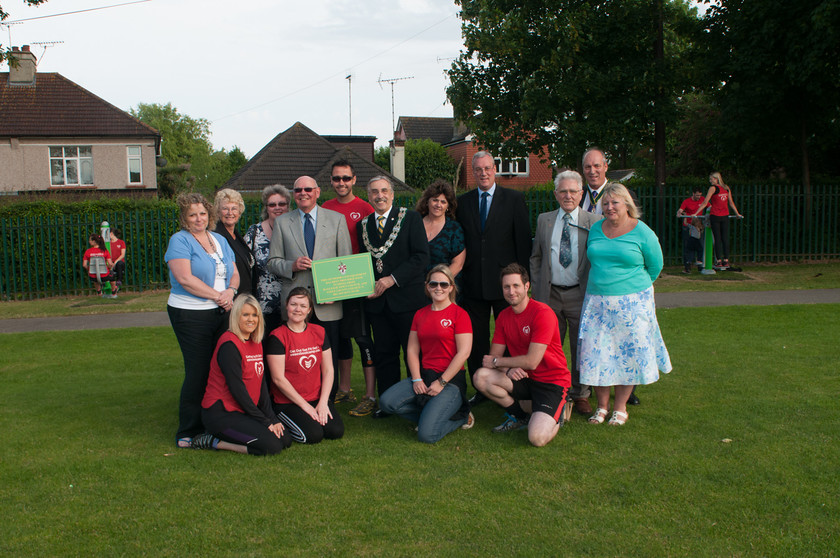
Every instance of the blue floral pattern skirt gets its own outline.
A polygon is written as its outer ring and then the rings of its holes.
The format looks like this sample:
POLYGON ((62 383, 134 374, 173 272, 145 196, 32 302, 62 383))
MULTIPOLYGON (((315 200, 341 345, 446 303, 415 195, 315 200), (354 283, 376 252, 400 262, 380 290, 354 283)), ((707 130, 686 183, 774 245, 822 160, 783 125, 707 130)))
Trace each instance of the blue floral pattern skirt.
POLYGON ((667 373, 673 369, 656 317, 653 286, 641 292, 618 296, 586 295, 579 327, 579 367, 581 384, 593 386, 636 385, 653 383, 659 379, 659 371, 667 373))

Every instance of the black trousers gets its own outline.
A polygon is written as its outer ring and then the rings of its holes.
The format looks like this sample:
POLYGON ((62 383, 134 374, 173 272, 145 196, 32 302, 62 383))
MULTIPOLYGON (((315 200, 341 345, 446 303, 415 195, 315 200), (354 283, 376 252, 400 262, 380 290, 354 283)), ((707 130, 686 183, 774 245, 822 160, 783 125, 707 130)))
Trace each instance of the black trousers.
POLYGON ((254 418, 241 412, 227 411, 221 401, 217 401, 210 408, 202 410, 202 418, 207 431, 219 438, 228 442, 246 446, 250 455, 270 455, 278 453, 291 445, 292 439, 289 429, 284 429, 283 435, 279 438, 261 422, 254 418))
POLYGON ((328 321, 322 321, 313 316, 311 322, 321 326, 325 329, 325 335, 329 342, 331 350, 333 369, 333 382, 330 395, 330 400, 333 400, 338 387, 338 355, 340 343, 340 320, 328 321))
MULTIPOLYGON (((273 403, 273 407, 286 430, 284 434, 288 434, 295 442, 307 444, 315 444, 320 442, 324 439, 340 439, 344 433, 344 426, 340 415, 335 408, 332 397, 327 404, 332 416, 323 426, 313 419, 297 405, 292 403, 284 404, 273 403)), ((317 406, 317 401, 311 401, 309 405, 317 406)))
POLYGON ((491 343, 489 322, 490 322, 491 310, 494 318, 498 318, 499 313, 509 305, 504 299, 492 300, 475 299, 465 295, 462 301, 462 306, 467 312, 471 318, 473 333, 473 339, 472 350, 467 362, 471 382, 476 371, 481 367, 483 356, 489 353, 491 343))
POLYGON ((382 313, 368 313, 368 318, 371 322, 374 339, 374 361, 377 384, 377 391, 380 397, 389 388, 400 381, 400 349, 402 348, 404 361, 407 354, 407 344, 413 318, 415 312, 392 312, 386 307, 382 313))
POLYGON ((184 359, 184 380, 181 390, 179 408, 179 425, 175 440, 186 437, 192 437, 205 431, 201 416, 202 412, 201 402, 205 392, 211 359, 218 339, 228 328, 228 312, 223 312, 219 309, 207 310, 187 310, 167 306, 167 311, 184 359))
POLYGON ((720 260, 729 259, 729 216, 720 216, 710 215, 710 223, 714 239, 714 250, 716 260, 720 260))

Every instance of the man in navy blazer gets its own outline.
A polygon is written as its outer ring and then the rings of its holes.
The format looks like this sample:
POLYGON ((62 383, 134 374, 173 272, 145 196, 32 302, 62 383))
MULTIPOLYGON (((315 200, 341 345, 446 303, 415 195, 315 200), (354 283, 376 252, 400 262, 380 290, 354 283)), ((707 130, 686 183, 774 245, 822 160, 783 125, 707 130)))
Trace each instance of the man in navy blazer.
MULTIPOLYGON (((368 199, 375 211, 357 224, 360 251, 371 253, 375 278, 374 292, 365 302, 365 311, 371 323, 374 339, 374 363, 379 396, 400 380, 400 348, 405 356, 412 321, 415 311, 428 303, 424 293, 425 273, 429 260, 429 250, 424 227, 419 212, 400 207, 393 207, 394 196, 393 185, 387 177, 379 175, 368 181, 368 199)), ((376 419, 386 416, 381 410, 373 414, 376 419)))
MULTIPOLYGON (((479 151, 472 158, 472 171, 479 187, 462 195, 458 199, 456 218, 464 230, 466 250, 466 259, 462 273, 463 285, 463 296, 461 304, 471 317, 473 332, 473 346, 468 362, 470 379, 482 365, 482 357, 490 353, 490 333, 489 324, 491 311, 495 317, 508 305, 502 294, 500 272, 507 265, 515 262, 527 269, 531 250, 531 233, 529 216, 524 197, 520 192, 500 187, 495 184, 496 171, 494 157, 486 151, 479 151)), ((478 392, 470 403, 474 404, 484 400, 484 396, 478 392)))

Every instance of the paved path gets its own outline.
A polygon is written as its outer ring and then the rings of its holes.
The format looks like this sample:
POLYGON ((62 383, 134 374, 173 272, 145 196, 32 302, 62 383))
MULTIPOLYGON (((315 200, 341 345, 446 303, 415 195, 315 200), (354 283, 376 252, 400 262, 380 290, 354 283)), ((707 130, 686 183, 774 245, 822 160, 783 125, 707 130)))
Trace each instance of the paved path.
MULTIPOLYGON (((663 293, 656 294, 656 308, 697 307, 748 305, 773 305, 796 304, 840 303, 840 289, 810 289, 743 292, 697 292, 663 293)), ((140 313, 105 314, 67 317, 35 318, 27 318, 0 320, 0 333, 14 333, 40 331, 85 330, 111 328, 170 326, 167 312, 145 312, 140 313)))

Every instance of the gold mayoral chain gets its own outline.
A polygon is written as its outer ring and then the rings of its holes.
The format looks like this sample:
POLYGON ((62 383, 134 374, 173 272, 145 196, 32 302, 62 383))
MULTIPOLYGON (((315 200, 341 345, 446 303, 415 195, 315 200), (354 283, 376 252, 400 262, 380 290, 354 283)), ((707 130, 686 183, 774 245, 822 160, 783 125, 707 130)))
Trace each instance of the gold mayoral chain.
POLYGON ((400 207, 397 221, 393 229, 386 242, 380 247, 373 247, 370 242, 367 226, 367 222, 370 216, 364 218, 362 227, 363 237, 363 242, 366 248, 375 260, 375 265, 376 269, 379 273, 383 273, 384 265, 381 258, 384 257, 393 244, 400 231, 402 222, 407 210, 405 207, 400 207))

